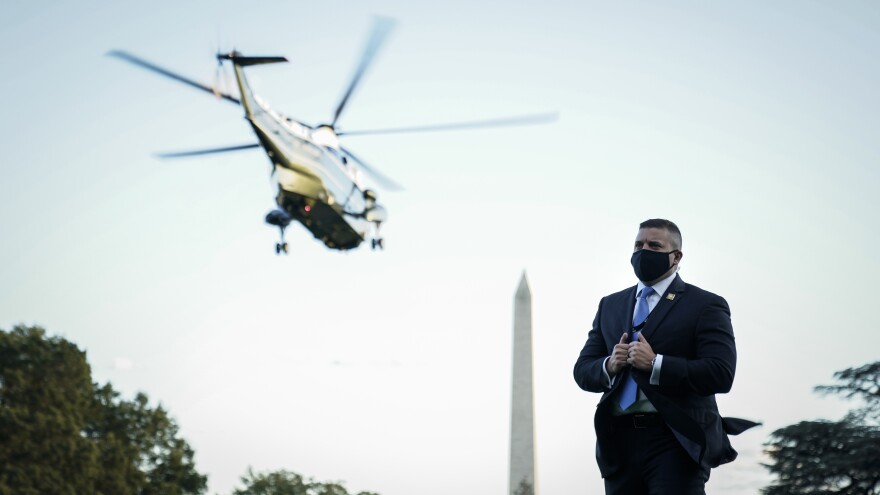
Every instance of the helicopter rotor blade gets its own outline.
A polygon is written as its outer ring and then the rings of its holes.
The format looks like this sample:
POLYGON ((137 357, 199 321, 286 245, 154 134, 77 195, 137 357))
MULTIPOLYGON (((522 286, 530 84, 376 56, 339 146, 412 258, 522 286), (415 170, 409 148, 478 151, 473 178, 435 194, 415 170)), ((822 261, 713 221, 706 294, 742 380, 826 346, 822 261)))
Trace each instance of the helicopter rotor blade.
POLYGON ((354 91, 361 78, 371 63, 379 49, 394 25, 394 21, 390 18, 380 17, 375 20, 373 29, 365 47, 363 54, 352 78, 344 94, 335 111, 334 117, 329 127, 334 127, 338 120, 348 100, 354 91))
POLYGON ((359 158, 346 148, 339 148, 351 159, 356 162, 357 166, 365 172, 381 187, 386 190, 393 191, 402 191, 403 187, 395 181, 382 173, 359 158))
POLYGON ((432 125, 382 129, 355 131, 339 131, 335 133, 339 136, 403 133, 428 132, 468 129, 537 124, 555 122, 558 118, 558 112, 518 116, 495 119, 432 125))
POLYGON ((163 153, 156 154, 157 157, 162 158, 175 158, 195 156, 228 152, 249 149, 258 148, 262 146, 257 143, 252 143, 250 144, 238 145, 234 146, 197 150, 163 153))
POLYGON ((195 88, 215 95, 233 103, 240 104, 240 100, 228 94, 219 92, 216 88, 211 87, 180 75, 158 66, 126 52, 117 50, 111 50, 107 55, 123 60, 138 66, 183 83, 195 88))

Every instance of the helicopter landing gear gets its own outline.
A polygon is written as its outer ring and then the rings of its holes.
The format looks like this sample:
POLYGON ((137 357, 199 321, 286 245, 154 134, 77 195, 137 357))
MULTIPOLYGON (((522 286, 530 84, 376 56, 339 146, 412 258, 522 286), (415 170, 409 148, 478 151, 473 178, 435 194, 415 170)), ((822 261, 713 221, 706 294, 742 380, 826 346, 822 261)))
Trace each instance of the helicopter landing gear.
POLYGON ((384 250, 384 239, 380 236, 380 232, 379 232, 382 220, 373 220, 372 223, 373 225, 371 239, 371 246, 372 250, 380 249, 384 250))
POLYGON ((280 238, 280 242, 276 243, 275 246, 276 255, 284 254, 287 255, 289 251, 288 243, 284 239, 284 234, 286 226, 279 226, 281 239, 280 238))
POLYGON ((287 255, 289 251, 289 247, 287 242, 285 241, 284 236, 286 225, 279 225, 280 235, 280 241, 275 244, 276 255, 284 254, 287 255))

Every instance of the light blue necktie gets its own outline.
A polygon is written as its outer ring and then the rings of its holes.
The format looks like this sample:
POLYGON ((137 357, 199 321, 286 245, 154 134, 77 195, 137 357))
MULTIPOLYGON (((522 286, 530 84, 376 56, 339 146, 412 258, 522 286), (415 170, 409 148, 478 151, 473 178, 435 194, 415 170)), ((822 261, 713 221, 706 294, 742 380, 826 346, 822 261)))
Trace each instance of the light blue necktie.
MULTIPOLYGON (((647 299, 654 292, 653 288, 645 286, 639 295, 633 318, 633 327, 640 325, 647 319, 649 312, 649 307, 647 299)), ((623 385, 619 399, 620 409, 625 410, 631 406, 636 400, 638 387, 632 376, 632 371, 631 369, 626 381, 623 385)), ((637 341, 641 330, 634 330, 632 337, 632 341, 637 341)))

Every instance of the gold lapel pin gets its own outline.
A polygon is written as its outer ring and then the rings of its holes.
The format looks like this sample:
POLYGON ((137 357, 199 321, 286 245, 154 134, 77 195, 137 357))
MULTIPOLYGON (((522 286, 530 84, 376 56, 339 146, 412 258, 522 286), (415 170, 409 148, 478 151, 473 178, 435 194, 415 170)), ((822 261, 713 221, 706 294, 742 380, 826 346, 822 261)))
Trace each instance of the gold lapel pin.
POLYGON ((670 300, 670 301, 674 300, 675 296, 675 294, 673 293, 669 293, 668 295, 667 293, 666 299, 670 300))

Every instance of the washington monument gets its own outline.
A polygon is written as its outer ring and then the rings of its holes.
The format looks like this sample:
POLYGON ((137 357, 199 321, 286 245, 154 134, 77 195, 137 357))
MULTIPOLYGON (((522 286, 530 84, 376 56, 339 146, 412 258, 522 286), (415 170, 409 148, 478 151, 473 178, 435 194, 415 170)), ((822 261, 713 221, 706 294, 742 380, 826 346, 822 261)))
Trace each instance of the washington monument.
POLYGON ((532 335, 531 294, 524 271, 515 296, 514 307, 513 350, 510 451, 510 469, 509 495, 536 495, 535 474, 533 385, 532 362, 532 335))

